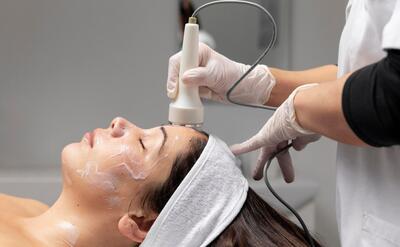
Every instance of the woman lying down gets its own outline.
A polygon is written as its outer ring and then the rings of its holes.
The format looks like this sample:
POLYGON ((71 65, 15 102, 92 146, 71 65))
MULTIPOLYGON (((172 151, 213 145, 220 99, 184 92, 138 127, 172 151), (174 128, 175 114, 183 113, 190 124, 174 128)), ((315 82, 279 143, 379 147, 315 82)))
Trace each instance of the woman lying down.
POLYGON ((307 246, 300 229, 280 215, 252 191, 237 166, 238 162, 224 142, 215 137, 185 127, 163 126, 150 129, 141 129, 122 118, 115 118, 107 129, 98 129, 85 135, 81 142, 67 145, 62 153, 63 190, 57 201, 50 208, 36 201, 2 195, 0 199, 0 246, 69 247, 130 247, 134 246, 155 247, 242 246, 307 246))

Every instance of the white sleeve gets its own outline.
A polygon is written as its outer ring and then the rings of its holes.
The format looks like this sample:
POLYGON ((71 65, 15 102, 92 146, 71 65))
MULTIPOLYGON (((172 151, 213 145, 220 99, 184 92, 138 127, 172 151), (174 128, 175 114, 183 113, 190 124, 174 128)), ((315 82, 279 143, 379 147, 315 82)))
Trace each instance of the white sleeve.
POLYGON ((394 10, 392 15, 389 21, 385 26, 383 31, 382 42, 382 48, 385 49, 400 49, 400 0, 397 0, 395 4, 394 10))

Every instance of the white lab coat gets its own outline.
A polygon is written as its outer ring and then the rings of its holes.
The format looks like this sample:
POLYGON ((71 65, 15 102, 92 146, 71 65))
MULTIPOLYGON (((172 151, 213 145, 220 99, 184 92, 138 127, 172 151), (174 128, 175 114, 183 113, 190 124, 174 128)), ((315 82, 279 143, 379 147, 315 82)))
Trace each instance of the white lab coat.
MULTIPOLYGON (((337 160, 337 215, 342 247, 400 247, 400 147, 396 146, 388 148, 359 148, 338 143, 337 160)), ((384 49, 391 48, 400 49, 400 0, 350 0, 346 10, 346 22, 340 42, 338 64, 339 68, 338 77, 348 72, 356 70, 367 65, 378 61, 387 55, 384 49)))

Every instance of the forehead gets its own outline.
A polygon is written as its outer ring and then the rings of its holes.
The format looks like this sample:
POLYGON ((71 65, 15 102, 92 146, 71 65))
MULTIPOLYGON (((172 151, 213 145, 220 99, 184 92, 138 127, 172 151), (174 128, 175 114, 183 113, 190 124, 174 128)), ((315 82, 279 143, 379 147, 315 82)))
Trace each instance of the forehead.
POLYGON ((168 125, 164 125, 156 127, 155 127, 150 130, 155 130, 161 128, 159 127, 163 127, 165 129, 168 141, 175 140, 173 139, 178 139, 182 141, 187 140, 185 139, 190 140, 190 138, 195 137, 200 137, 201 135, 199 132, 191 128, 186 127, 182 126, 168 125))
POLYGON ((196 135, 196 136, 200 134, 199 132, 191 128, 182 126, 168 125, 164 125, 163 127, 170 132, 177 135, 184 136, 188 136, 192 137, 196 135))
MULTIPOLYGON (((164 125, 165 132, 167 137, 163 151, 163 157, 168 157, 162 161, 158 167, 151 175, 152 179, 150 179, 150 182, 164 182, 167 178, 170 173, 166 172, 172 169, 173 162, 178 155, 188 150, 190 144, 190 140, 194 137, 202 137, 202 134, 195 130, 187 127, 179 126, 164 125)), ((159 131, 160 127, 155 127, 150 130, 159 131)))

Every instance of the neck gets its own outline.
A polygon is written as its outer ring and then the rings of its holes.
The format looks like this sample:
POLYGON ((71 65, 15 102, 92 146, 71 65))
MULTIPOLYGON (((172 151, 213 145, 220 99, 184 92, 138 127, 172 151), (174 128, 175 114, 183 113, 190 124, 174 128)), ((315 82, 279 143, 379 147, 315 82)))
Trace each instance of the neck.
POLYGON ((22 226, 28 238, 35 242, 38 242, 38 246, 67 247, 73 247, 94 246, 98 247, 105 246, 131 246, 133 245, 118 232, 118 221, 121 216, 121 210, 115 209, 111 209, 105 210, 88 205, 68 194, 68 192, 63 191, 56 203, 52 206, 43 214, 33 218, 26 218, 22 220, 22 226))

